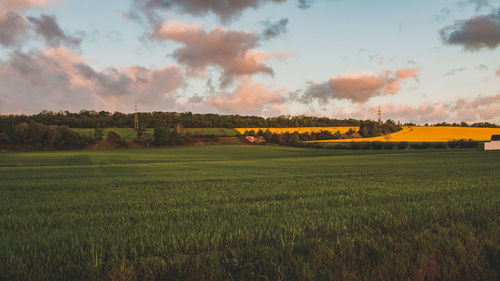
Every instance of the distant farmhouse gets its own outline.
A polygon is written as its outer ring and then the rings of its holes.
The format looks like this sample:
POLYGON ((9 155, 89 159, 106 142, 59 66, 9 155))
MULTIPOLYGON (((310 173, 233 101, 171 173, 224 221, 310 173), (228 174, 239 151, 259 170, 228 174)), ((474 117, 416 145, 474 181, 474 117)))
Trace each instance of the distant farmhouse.
POLYGON ((489 142, 485 143, 485 150, 500 150, 500 135, 492 135, 491 140, 491 142, 489 142))

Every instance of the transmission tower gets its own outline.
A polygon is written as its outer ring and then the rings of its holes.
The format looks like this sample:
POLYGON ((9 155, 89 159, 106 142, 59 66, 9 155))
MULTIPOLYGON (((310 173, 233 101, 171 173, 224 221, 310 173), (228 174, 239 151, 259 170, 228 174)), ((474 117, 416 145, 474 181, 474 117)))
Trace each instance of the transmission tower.
POLYGON ((137 103, 135 106, 134 124, 134 129, 137 129, 135 130, 139 129, 139 121, 138 114, 137 103))

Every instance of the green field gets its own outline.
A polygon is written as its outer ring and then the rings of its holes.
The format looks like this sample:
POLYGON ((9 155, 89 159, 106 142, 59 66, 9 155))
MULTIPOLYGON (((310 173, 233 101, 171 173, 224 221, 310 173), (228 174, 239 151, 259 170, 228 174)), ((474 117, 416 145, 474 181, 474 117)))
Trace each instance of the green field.
MULTIPOLYGON (((225 128, 185 128, 181 130, 184 134, 186 133, 204 135, 235 136, 239 133, 235 129, 225 128)), ((120 133, 124 139, 129 140, 133 140, 137 134, 135 129, 131 128, 103 128, 104 134, 104 139, 107 133, 111 130, 116 131, 120 133)), ((94 128, 72 128, 77 132, 82 135, 88 135, 94 132, 94 128)), ((154 130, 151 128, 145 129, 152 134, 154 130)))
POLYGON ((0 153, 0 280, 500 280, 500 153, 472 149, 408 151, 349 151, 322 149, 304 149, 274 146, 204 146, 154 149, 99 151, 0 153))

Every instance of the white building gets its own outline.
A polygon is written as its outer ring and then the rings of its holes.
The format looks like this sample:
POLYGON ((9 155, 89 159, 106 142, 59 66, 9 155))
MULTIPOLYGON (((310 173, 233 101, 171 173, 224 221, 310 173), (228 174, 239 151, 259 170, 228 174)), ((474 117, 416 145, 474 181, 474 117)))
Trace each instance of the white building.
POLYGON ((491 140, 491 142, 487 142, 483 145, 485 145, 485 150, 500 150, 500 135, 492 135, 491 140))

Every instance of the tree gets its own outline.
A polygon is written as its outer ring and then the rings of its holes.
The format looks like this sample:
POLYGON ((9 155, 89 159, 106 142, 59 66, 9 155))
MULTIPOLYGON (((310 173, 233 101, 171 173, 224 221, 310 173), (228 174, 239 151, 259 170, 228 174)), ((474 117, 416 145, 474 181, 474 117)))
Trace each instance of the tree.
POLYGON ((155 138, 154 140, 153 134, 152 134, 148 132, 143 132, 139 138, 138 136, 137 142, 142 145, 149 147, 150 145, 154 144, 155 138))
POLYGON ((94 131, 94 137, 96 141, 102 141, 103 139, 104 134, 104 130, 101 128, 95 128, 94 131))
POLYGON ((300 138, 298 134, 294 133, 295 134, 292 134, 288 140, 289 144, 293 146, 297 146, 301 144, 301 142, 300 138))
POLYGON ((169 135, 168 130, 166 127, 162 126, 158 126, 156 127, 155 127, 153 135, 154 141, 154 145, 159 146, 163 146, 168 144, 169 139, 169 135))

